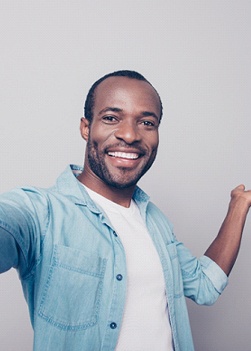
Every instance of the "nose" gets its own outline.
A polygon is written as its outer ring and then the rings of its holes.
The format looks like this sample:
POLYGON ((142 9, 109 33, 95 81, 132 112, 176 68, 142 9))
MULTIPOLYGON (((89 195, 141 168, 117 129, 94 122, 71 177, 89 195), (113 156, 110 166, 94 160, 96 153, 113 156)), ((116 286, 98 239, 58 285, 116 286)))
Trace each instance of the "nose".
POLYGON ((141 139, 141 137, 136 124, 129 122, 124 121, 120 123, 114 134, 116 138, 122 140, 128 144, 131 144, 141 139))

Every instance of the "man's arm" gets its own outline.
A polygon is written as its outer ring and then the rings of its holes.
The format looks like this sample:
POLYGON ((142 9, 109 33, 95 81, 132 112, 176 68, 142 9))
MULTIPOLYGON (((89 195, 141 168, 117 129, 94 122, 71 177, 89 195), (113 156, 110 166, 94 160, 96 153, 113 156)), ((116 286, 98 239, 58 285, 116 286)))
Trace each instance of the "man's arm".
POLYGON ((35 263, 40 253, 40 236, 46 232, 48 221, 48 212, 47 199, 42 196, 36 189, 31 188, 27 189, 17 189, 0 195, 0 274, 12 268, 17 268, 21 277, 26 275, 35 263))
POLYGON ((10 269, 11 268, 15 268, 17 267, 18 259, 18 250, 16 242, 12 236, 6 231, 0 227, 0 273, 2 273, 10 269))
POLYGON ((209 257, 218 264, 227 275, 229 275, 233 266, 235 262, 239 251, 241 240, 243 230, 246 219, 247 214, 251 205, 251 191, 245 191, 245 185, 241 185, 234 189, 231 193, 231 199, 226 217, 216 238, 215 239, 206 251, 205 255, 209 257))

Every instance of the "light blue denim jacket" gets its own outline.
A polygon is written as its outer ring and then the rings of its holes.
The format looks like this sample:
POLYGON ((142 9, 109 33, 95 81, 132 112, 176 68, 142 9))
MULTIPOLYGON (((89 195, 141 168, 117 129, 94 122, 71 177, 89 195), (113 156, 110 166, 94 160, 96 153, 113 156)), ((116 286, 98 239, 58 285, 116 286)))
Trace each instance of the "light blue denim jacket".
MULTIPOLYGON (((31 320, 34 330, 34 351, 114 351, 118 338, 125 304, 127 277, 125 253, 119 238, 106 217, 90 198, 83 187, 76 179, 72 171, 81 171, 79 166, 71 166, 59 177, 54 187, 49 189, 28 188, 16 189, 0 196, 0 271, 6 270, 12 266, 17 267, 29 308, 31 320)), ((186 304, 185 295, 199 304, 213 304, 227 284, 227 277, 215 263, 205 256, 199 259, 193 257, 184 245, 176 240, 170 224, 166 218, 142 190, 136 188, 134 198, 141 212, 161 260, 166 286, 167 297, 175 351, 194 351, 186 304)))

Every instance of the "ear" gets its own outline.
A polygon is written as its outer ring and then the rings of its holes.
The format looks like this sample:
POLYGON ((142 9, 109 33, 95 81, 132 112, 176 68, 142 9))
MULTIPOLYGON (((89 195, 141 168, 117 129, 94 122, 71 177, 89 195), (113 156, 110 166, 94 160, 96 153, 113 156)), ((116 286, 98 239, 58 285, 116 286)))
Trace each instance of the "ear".
POLYGON ((81 118, 80 129, 81 135, 85 141, 87 141, 89 136, 89 126, 90 122, 84 117, 81 118))

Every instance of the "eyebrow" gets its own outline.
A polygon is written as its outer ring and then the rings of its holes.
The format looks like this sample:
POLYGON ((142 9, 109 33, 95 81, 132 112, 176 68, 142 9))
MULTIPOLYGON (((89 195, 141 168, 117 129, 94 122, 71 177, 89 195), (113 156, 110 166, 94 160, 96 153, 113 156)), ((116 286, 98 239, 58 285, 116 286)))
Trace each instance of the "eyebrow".
POLYGON ((151 116, 155 118, 159 121, 159 118, 154 112, 150 111, 144 111, 140 114, 145 117, 147 117, 149 116, 150 118, 151 116))
POLYGON ((124 111, 120 108, 114 107, 107 107, 103 109, 99 112, 99 116, 100 115, 103 113, 111 111, 114 112, 120 112, 124 111))
MULTIPOLYGON (((123 109, 116 107, 107 107, 103 109, 99 112, 99 115, 103 113, 111 111, 114 112, 123 112, 123 109)), ((155 118, 159 121, 160 118, 153 112, 151 111, 142 111, 140 114, 145 117, 149 117, 151 116, 155 118)))

